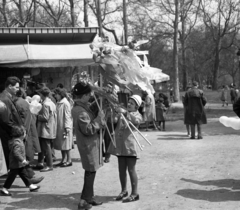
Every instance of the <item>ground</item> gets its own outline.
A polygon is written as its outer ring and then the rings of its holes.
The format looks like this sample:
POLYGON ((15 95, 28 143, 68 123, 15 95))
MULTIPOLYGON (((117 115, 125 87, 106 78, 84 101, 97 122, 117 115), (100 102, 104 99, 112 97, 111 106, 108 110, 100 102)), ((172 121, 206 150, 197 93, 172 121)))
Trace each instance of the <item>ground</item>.
MULTIPOLYGON (((230 128, 225 127, 219 123, 217 118, 208 118, 208 124, 203 126, 203 134, 204 138, 201 140, 190 140, 186 134, 186 130, 182 120, 167 121, 166 126, 167 132, 154 131, 142 132, 149 140, 153 146, 148 145, 146 141, 142 139, 139 141, 145 146, 137 165, 137 170, 139 178, 139 187, 140 201, 129 203, 125 203, 114 201, 114 199, 120 192, 120 186, 118 176, 117 161, 116 157, 111 157, 111 161, 103 166, 97 173, 95 184, 96 199, 104 202, 102 206, 94 207, 91 209, 102 210, 168 210, 189 210, 206 209, 217 210, 221 209, 226 210, 235 210, 240 209, 240 177, 239 162, 240 140, 239 135, 240 131, 236 131, 230 128)), ((10 210, 19 209, 42 209, 46 210, 61 209, 76 210, 78 204, 83 182, 83 171, 76 146, 72 152, 73 162, 73 166, 66 168, 58 168, 51 172, 44 173, 36 172, 38 176, 44 175, 45 179, 40 183, 41 189, 37 192, 31 193, 24 186, 20 178, 16 179, 11 189, 13 197, 0 197, 0 209, 10 210)), ((209 114, 214 109, 219 109, 219 113, 227 114, 225 113, 232 113, 230 106, 222 109, 220 104, 209 106, 209 114)), ((180 105, 172 106, 172 108, 169 113, 170 119, 176 112, 180 105)), ((1 186, 5 179, 4 177, 0 177, 1 186)), ((58 161, 60 159, 60 152, 57 152, 58 161)), ((128 190, 131 191, 129 180, 128 182, 128 190)))

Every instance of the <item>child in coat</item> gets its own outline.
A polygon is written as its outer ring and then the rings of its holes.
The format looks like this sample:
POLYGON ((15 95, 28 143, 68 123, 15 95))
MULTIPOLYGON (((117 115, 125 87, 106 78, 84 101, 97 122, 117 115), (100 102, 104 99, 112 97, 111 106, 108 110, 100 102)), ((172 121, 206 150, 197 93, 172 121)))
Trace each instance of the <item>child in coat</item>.
MULTIPOLYGON (((138 179, 136 169, 136 163, 139 156, 139 148, 133 136, 121 115, 117 116, 117 126, 115 131, 116 135, 116 149, 111 141, 108 150, 108 152, 118 157, 118 161, 119 175, 121 187, 121 192, 116 198, 117 201, 128 202, 136 201, 140 199, 138 192, 138 179), (132 191, 128 198, 127 183, 127 170, 130 176, 132 191)), ((142 102, 141 96, 136 95, 132 95, 129 99, 127 107, 127 111, 119 109, 117 112, 122 113, 128 121, 131 121, 137 128, 142 121, 142 117, 138 110, 142 102)), ((136 132, 133 128, 134 136, 138 136, 136 132)))
POLYGON ((9 143, 10 154, 9 155, 9 166, 10 170, 8 174, 8 176, 5 182, 1 191, 0 192, 2 196, 11 196, 11 194, 8 190, 12 185, 17 175, 19 175, 23 181, 27 188, 28 186, 30 191, 31 192, 35 191, 40 188, 40 186, 34 185, 32 184, 30 179, 28 178, 25 166, 29 164, 26 160, 26 154, 25 149, 24 140, 26 136, 26 131, 24 127, 22 126, 13 126, 12 131, 12 138, 10 142, 9 143))
POLYGON ((157 126, 160 131, 163 130, 161 131, 165 131, 165 127, 166 113, 167 108, 166 108, 164 104, 163 105, 164 100, 163 98, 159 98, 161 99, 157 100, 156 111, 156 121, 158 122, 158 126, 157 126), (162 129, 161 126, 161 122, 162 124, 162 129))

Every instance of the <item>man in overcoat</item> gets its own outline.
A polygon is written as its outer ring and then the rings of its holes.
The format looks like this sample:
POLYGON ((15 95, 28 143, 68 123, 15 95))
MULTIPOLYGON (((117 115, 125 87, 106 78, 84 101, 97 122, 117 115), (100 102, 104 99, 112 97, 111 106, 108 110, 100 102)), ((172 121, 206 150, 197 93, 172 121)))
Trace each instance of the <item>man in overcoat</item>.
POLYGON ((201 125, 203 124, 207 124, 207 120, 206 115, 204 108, 204 107, 207 102, 206 98, 203 95, 203 91, 199 89, 198 88, 198 83, 195 81, 194 80, 192 88, 187 91, 185 95, 185 99, 184 104, 187 108, 186 109, 186 116, 185 123, 190 125, 191 129, 191 135, 190 139, 195 139, 195 127, 197 124, 198 135, 198 139, 202 139, 203 138, 202 135, 201 125))
POLYGON ((23 123, 18 113, 18 111, 14 103, 14 100, 16 96, 16 94, 19 89, 19 84, 20 80, 16 77, 8 77, 5 83, 5 89, 0 95, 1 106, 0 115, 0 136, 7 167, 9 170, 9 154, 10 152, 8 144, 11 138, 11 131, 13 126, 16 125, 23 125, 23 123))
MULTIPOLYGON (((21 117, 18 109, 15 103, 16 95, 16 94, 19 90, 19 85, 20 81, 19 78, 12 76, 14 77, 8 77, 5 83, 5 89, 0 95, 0 137, 6 162, 7 167, 9 170, 9 152, 10 154, 9 146, 9 142, 11 139, 11 133, 13 126, 20 125, 24 125, 24 123, 21 117)), ((27 169, 28 177, 30 180, 31 178, 32 183, 36 184, 42 181, 44 177, 34 177, 34 173, 32 169, 30 167, 28 171, 27 169)))
POLYGON ((102 145, 100 141, 99 135, 99 131, 104 123, 104 115, 99 110, 97 118, 92 111, 88 103, 92 93, 91 87, 87 84, 81 82, 81 83, 76 84, 73 90, 73 94, 75 95, 75 103, 73 109, 72 108, 73 124, 75 129, 76 137, 77 144, 81 159, 82 163, 82 166, 85 171, 84 178, 84 184, 79 204, 77 209, 89 209, 93 206, 100 205, 103 203, 101 202, 97 202, 94 198, 94 183, 96 172, 103 164, 102 153, 100 148, 102 145))

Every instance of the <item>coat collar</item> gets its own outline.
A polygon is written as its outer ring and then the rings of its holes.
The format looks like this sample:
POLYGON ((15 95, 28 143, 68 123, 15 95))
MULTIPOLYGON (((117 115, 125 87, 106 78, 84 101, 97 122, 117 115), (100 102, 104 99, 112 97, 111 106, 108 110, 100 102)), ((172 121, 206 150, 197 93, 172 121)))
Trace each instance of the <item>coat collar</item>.
POLYGON ((66 102, 67 100, 65 96, 63 99, 62 99, 58 102, 56 103, 61 104, 62 104, 66 102))
POLYGON ((13 98, 12 94, 5 89, 3 92, 10 98, 12 99, 13 98))
POLYGON ((90 113, 94 116, 94 114, 90 108, 90 103, 84 103, 78 99, 75 99, 74 102, 74 108, 76 106, 80 106, 86 110, 86 111, 90 113))
POLYGON ((47 96, 43 102, 44 103, 48 102, 52 102, 53 101, 49 98, 47 96))

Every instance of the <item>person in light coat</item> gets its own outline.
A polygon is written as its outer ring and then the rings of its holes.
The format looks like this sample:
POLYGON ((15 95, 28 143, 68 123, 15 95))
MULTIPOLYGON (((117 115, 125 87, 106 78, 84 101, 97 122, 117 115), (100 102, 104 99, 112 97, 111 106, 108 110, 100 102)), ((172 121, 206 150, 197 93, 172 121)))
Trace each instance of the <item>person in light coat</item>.
MULTIPOLYGON (((117 116, 117 126, 115 131, 116 135, 116 148, 111 141, 108 150, 109 153, 118 156, 118 161, 119 175, 121 186, 121 192, 116 198, 117 201, 122 199, 127 196, 122 202, 130 202, 139 200, 138 187, 138 179, 136 170, 135 166, 140 155, 140 149, 134 137, 121 115, 117 116), (127 183, 127 175, 126 173, 128 169, 131 182, 132 191, 130 196, 128 198, 127 183)), ((141 105, 142 101, 141 97, 137 95, 132 95, 129 99, 127 107, 127 112, 123 112, 127 120, 131 122, 137 127, 139 126, 142 121, 142 115, 138 111, 138 109, 141 105)), ((133 131, 135 136, 137 137, 139 136, 137 132, 133 131)), ((117 111, 122 113, 121 109, 117 111)))
POLYGON ((44 162, 44 155, 46 158, 46 166, 41 169, 40 172, 45 172, 52 171, 53 169, 52 151, 51 146, 53 142, 56 137, 57 125, 57 118, 56 107, 55 105, 49 97, 49 95, 51 92, 49 88, 45 87, 44 87, 38 91, 43 101, 42 109, 39 113, 37 126, 40 144, 41 146, 41 153, 39 153, 38 160, 38 166, 43 166, 44 162))
POLYGON ((55 98, 57 99, 57 132, 56 139, 54 142, 54 148, 57 150, 61 150, 62 155, 62 159, 60 163, 59 163, 54 166, 67 167, 72 166, 71 156, 70 152, 72 148, 73 140, 73 125, 71 111, 71 106, 68 100, 67 99, 67 93, 66 89, 61 88, 57 87, 54 91, 55 98))
POLYGON ((104 115, 100 110, 97 117, 94 113, 90 108, 89 101, 92 91, 90 85, 82 82, 76 84, 73 90, 75 104, 72 110, 73 124, 75 129, 77 145, 81 158, 82 166, 85 171, 84 178, 84 184, 82 192, 80 201, 78 205, 78 209, 89 209, 93 206, 100 205, 103 203, 101 202, 97 202, 94 197, 94 183, 96 172, 103 164, 102 152, 100 148, 102 144, 100 140, 99 132, 101 128, 104 124, 104 115))

